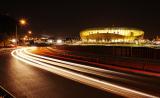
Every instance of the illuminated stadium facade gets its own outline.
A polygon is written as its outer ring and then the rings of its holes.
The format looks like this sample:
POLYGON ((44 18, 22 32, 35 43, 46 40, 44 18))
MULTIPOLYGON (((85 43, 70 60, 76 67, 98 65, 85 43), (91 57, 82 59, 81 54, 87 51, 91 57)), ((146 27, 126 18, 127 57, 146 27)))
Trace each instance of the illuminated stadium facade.
POLYGON ((82 40, 82 42, 87 43, 134 43, 136 40, 143 39, 144 33, 144 31, 139 29, 134 28, 120 27, 108 27, 106 28, 95 28, 87 29, 83 31, 80 32, 80 36, 82 40))

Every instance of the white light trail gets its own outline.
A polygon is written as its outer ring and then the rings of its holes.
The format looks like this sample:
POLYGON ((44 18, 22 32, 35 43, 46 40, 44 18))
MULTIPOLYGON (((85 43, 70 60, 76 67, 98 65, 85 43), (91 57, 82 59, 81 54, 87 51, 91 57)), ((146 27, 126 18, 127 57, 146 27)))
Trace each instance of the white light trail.
POLYGON ((24 49, 24 53, 28 54, 29 57, 29 54, 31 58, 31 56, 34 57, 32 56, 36 57, 35 59, 39 60, 37 58, 42 58, 44 62, 47 60, 48 60, 47 63, 49 63, 53 64, 53 62, 57 62, 67 65, 65 64, 70 65, 74 65, 74 66, 83 68, 91 70, 90 69, 94 70, 92 71, 97 71, 111 73, 116 73, 114 74, 118 73, 116 74, 126 75, 126 74, 114 71, 104 69, 100 68, 93 67, 84 65, 83 64, 79 64, 71 62, 69 62, 57 59, 51 58, 44 56, 39 55, 28 52, 26 48, 24 49))
POLYGON ((100 80, 84 75, 78 73, 65 69, 54 66, 53 65, 42 62, 37 59, 38 60, 31 58, 34 56, 30 57, 32 56, 28 56, 22 52, 25 50, 26 52, 26 49, 18 49, 11 52, 12 56, 22 61, 31 65, 48 71, 53 73, 64 77, 81 83, 97 88, 105 91, 110 92, 121 95, 122 96, 136 98, 143 97, 156 98, 156 96, 148 94, 138 91, 130 89, 120 86, 100 80))
POLYGON ((118 72, 105 69, 99 68, 88 66, 81 64, 74 63, 61 60, 56 59, 43 56, 35 54, 33 54, 27 51, 27 49, 24 49, 24 51, 23 55, 24 55, 28 58, 32 58, 32 59, 36 60, 49 64, 59 66, 61 67, 70 69, 78 71, 87 73, 91 74, 96 75, 107 78, 118 79, 120 81, 133 83, 137 83, 137 81, 130 80, 125 78, 124 77, 128 75, 123 73, 118 72), (122 75, 123 77, 122 78, 118 76, 117 77, 117 73, 118 75, 122 75), (26 55, 27 53, 29 55, 26 55), (25 52, 26 54, 24 54, 25 52))

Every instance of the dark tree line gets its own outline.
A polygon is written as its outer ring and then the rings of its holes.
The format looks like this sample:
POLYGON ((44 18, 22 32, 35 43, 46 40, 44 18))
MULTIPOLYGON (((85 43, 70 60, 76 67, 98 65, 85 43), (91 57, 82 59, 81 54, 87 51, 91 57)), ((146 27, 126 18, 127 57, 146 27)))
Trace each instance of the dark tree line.
POLYGON ((0 14, 0 43, 2 43, 3 41, 5 47, 6 45, 6 43, 11 36, 14 36, 16 29, 15 31, 16 27, 16 20, 10 16, 6 14, 0 14))

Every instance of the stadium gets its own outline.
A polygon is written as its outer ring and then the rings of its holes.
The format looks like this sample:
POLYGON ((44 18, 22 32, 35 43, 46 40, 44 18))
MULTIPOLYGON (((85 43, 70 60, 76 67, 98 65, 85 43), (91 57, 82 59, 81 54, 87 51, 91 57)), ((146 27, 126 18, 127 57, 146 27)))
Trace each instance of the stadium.
POLYGON ((92 28, 84 30, 80 32, 80 36, 82 40, 82 42, 87 43, 133 43, 138 40, 143 39, 144 33, 144 31, 136 28, 119 27, 107 27, 105 28, 92 28))

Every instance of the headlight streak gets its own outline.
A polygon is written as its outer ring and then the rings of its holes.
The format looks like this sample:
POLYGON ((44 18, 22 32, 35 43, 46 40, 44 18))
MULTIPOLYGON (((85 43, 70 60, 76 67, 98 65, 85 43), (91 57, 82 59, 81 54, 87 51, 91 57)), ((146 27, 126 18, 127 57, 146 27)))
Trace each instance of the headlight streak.
MULTIPOLYGON (((91 61, 80 60, 78 59, 79 62, 83 62, 88 64, 97 65, 98 68, 98 66, 105 67, 107 70, 109 68, 113 70, 118 70, 131 73, 137 73, 143 75, 151 76, 156 77, 160 77, 160 74, 158 73, 146 71, 133 69, 129 68, 115 66, 109 65, 99 63, 91 62, 93 61, 89 62, 91 61)), ((47 47, 48 50, 52 50, 46 53, 48 54, 46 55, 48 55, 54 58, 54 57, 61 58, 61 56, 55 56, 51 53, 53 52, 51 51, 58 52, 57 50, 59 49, 55 50, 54 49, 56 48, 47 47)), ((134 77, 140 79, 142 79, 141 75, 140 77, 139 75, 138 77, 132 74, 126 74, 122 72, 122 74, 120 71, 121 75, 125 76, 129 76, 134 77)), ((64 51, 60 51, 62 52, 66 51, 67 52, 73 52, 68 50, 62 50, 64 51)), ((67 60, 71 58, 66 57, 68 58, 64 58, 67 60)), ((77 59, 73 59, 73 58, 70 60, 74 60, 77 61, 77 59)), ((43 54, 42 55, 45 53, 47 52, 44 52, 44 53, 39 53, 41 54, 39 55, 43 54)), ((146 78, 144 79, 149 79, 147 78, 143 77, 143 79, 146 78)), ((117 72, 118 75, 119 73, 120 72, 115 71, 116 72, 117 72)), ((93 56, 97 54, 92 54, 93 56)), ((72 56, 74 56, 73 54, 72 56)))
POLYGON ((112 71, 105 69, 92 67, 80 64, 74 63, 69 62, 60 60, 47 57, 34 54, 33 54, 29 52, 25 49, 24 48, 24 53, 28 54, 29 55, 22 54, 29 58, 31 58, 35 60, 36 60, 49 64, 59 66, 64 68, 68 68, 69 69, 78 71, 88 73, 90 74, 99 76, 107 78, 116 79, 119 81, 122 81, 126 83, 128 82, 132 83, 136 83, 136 84, 139 82, 132 80, 130 80, 123 77, 128 75, 126 75, 126 74, 118 72, 112 71), (117 76, 117 74, 120 75, 124 76, 122 77, 124 78, 117 76), (39 58, 44 58, 42 59, 39 58))
POLYGON ((88 66, 81 64, 74 63, 61 60, 56 59, 43 56, 31 53, 27 51, 27 48, 25 48, 24 51, 26 54, 36 57, 45 59, 51 61, 57 62, 70 65, 73 65, 77 67, 82 67, 86 69, 90 69, 89 70, 91 69, 95 71, 99 71, 103 72, 112 73, 124 75, 125 75, 127 74, 118 72, 105 69, 93 67, 88 66))
POLYGON ((135 97, 133 98, 142 97, 157 97, 149 94, 148 94, 138 91, 137 91, 123 87, 109 83, 105 81, 100 80, 87 76, 71 71, 61 68, 53 66, 52 65, 41 62, 28 57, 25 55, 24 55, 22 51, 26 49, 18 49, 11 52, 12 56, 22 61, 32 65, 33 66, 43 69, 48 71, 70 79, 84 84, 89 85, 93 87, 98 88, 100 89, 108 92, 109 91, 113 93, 121 95, 127 97, 135 97))
MULTIPOLYGON (((71 65, 69 64, 76 66, 77 68, 77 66, 82 68, 91 70, 92 68, 96 69, 100 69, 100 70, 96 70, 96 72, 99 71, 100 76, 110 78, 114 79, 113 78, 118 80, 119 82, 119 80, 126 83, 130 82, 131 83, 135 83, 141 85, 146 86, 144 85, 148 85, 148 83, 144 83, 143 81, 144 79, 147 80, 151 80, 145 77, 135 75, 131 74, 128 74, 121 72, 109 70, 108 71, 106 67, 106 69, 95 67, 93 67, 81 64, 73 63, 61 60, 57 59, 62 57, 60 56, 56 56, 53 54, 49 52, 45 52, 49 50, 47 48, 47 50, 43 48, 43 50, 41 50, 40 55, 38 52, 38 55, 36 54, 31 53, 27 51, 28 49, 25 50, 25 53, 35 57, 41 58, 51 61, 56 62, 54 61, 58 62, 61 61, 59 62, 64 64, 68 63, 67 64, 71 65), (141 84, 139 84, 139 81, 138 83, 137 79, 141 81, 141 84), (49 56, 53 57, 53 58, 46 57, 49 56), (46 55, 47 54, 47 56, 42 56, 42 55, 46 55), (59 57, 55 59, 54 57, 55 57, 59 57), (104 74, 106 75, 101 75, 103 74, 104 74), (67 62, 66 63, 65 63, 63 62, 67 62)), ((127 72, 133 72, 129 70, 129 71, 127 70, 127 72)), ((94 74, 96 73, 90 73, 93 74, 94 74)), ((67 57, 66 61, 68 59, 67 57)), ((107 67, 109 66, 107 65, 106 65, 107 67)), ((142 73, 145 74, 147 73, 142 73)), ((95 75, 98 75, 99 75, 99 74, 98 74, 95 75)), ((64 58, 63 56, 62 58, 64 58)), ((95 65, 97 65, 96 63, 95 65)), ((82 61, 83 63, 83 60, 82 61)))
POLYGON ((69 62, 61 60, 51 58, 39 55, 33 54, 27 51, 27 48, 25 48, 24 51, 25 53, 32 56, 41 58, 52 61, 59 62, 64 64, 73 65, 78 67, 82 67, 87 69, 91 69, 97 71, 106 72, 110 73, 114 73, 117 74, 115 73, 119 74, 124 75, 126 74, 114 71, 104 69, 93 67, 87 66, 80 64, 69 62))
MULTIPOLYGON (((106 78, 118 79, 120 81, 131 82, 129 83, 133 82, 131 83, 136 83, 136 81, 131 80, 127 80, 127 79, 116 76, 113 76, 105 72, 108 72, 102 69, 98 68, 97 68, 86 66, 85 65, 81 66, 76 65, 76 63, 72 63, 72 67, 70 64, 61 63, 61 62, 50 61, 46 60, 47 58, 47 56, 46 59, 42 59, 35 57, 30 56, 28 55, 22 54, 22 51, 20 51, 21 55, 26 56, 24 57, 30 58, 34 60, 37 60, 48 64, 55 65, 61 67, 70 69, 76 71, 83 72, 98 76, 105 77, 105 78, 108 77, 106 78)), ((48 59, 52 59, 50 58, 48 58, 48 59)))

